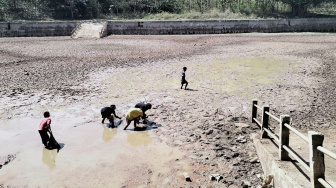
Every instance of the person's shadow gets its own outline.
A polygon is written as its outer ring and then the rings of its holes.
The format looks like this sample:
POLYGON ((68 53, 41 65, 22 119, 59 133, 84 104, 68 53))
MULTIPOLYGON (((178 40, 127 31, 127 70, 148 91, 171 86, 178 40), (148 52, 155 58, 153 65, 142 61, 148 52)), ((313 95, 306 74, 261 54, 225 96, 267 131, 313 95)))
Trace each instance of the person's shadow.
MULTIPOLYGON (((123 121, 124 120, 121 120, 114 122, 114 128, 118 128, 116 127, 120 126, 123 121)), ((113 128, 111 124, 112 123, 104 123, 105 127, 108 128, 113 128)))
POLYGON ((186 91, 199 91, 194 89, 188 88, 187 88, 186 91))
POLYGON ((154 129, 155 129, 162 126, 161 124, 157 124, 156 122, 147 120, 144 122, 139 123, 143 125, 138 126, 140 127, 133 128, 133 131, 148 131, 154 129))

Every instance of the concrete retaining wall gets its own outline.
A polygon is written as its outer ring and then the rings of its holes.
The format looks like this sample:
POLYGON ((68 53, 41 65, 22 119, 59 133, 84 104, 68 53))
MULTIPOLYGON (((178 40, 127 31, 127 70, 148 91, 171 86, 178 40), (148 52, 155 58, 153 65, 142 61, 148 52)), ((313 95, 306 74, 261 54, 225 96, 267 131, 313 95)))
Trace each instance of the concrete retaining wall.
POLYGON ((73 31, 76 26, 76 22, 71 21, 73 22, 13 22, 15 23, 7 22, 0 22, 0 37, 32 37, 53 36, 71 36, 71 35, 73 31))
POLYGON ((336 32, 336 19, 324 19, 287 19, 265 20, 227 20, 205 21, 146 21, 142 22, 128 21, 109 21, 108 26, 108 30, 109 34, 150 34, 154 35, 175 34, 213 34, 236 33, 261 32, 269 33, 274 32, 336 32))
POLYGON ((274 146, 270 139, 258 139, 261 137, 260 134, 253 134, 252 137, 254 145, 265 175, 273 175, 274 177, 272 184, 274 188, 302 188, 311 187, 308 179, 293 165, 297 162, 291 161, 293 162, 287 161, 278 161, 278 148, 274 146))
MULTIPOLYGON (((122 35, 135 35, 139 34, 144 35, 154 35, 177 34, 213 34, 236 33, 261 32, 269 33, 272 32, 336 32, 336 19, 332 18, 315 18, 313 19, 285 19, 263 20, 221 20, 199 21, 119 21, 108 21, 107 28, 108 34, 122 35)), ((16 22, 12 23, 0 22, 0 37, 15 37, 48 36, 71 36, 73 30, 75 29, 77 22, 73 21, 67 22, 16 22)))

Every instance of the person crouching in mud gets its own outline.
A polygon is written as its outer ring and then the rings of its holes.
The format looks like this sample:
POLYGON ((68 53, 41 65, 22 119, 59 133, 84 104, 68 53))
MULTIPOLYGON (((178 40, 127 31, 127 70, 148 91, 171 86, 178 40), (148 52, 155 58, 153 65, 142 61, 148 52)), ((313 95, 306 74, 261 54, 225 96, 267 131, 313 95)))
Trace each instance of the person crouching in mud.
POLYGON ((126 130, 128 126, 129 126, 132 121, 134 121, 134 129, 138 128, 137 127, 137 123, 138 125, 139 123, 140 118, 143 116, 143 113, 141 109, 139 108, 131 108, 126 114, 126 120, 127 124, 124 129, 125 130, 126 130))
POLYGON ((44 143, 45 148, 50 149, 57 149, 57 153, 59 151, 61 147, 55 139, 52 133, 50 126, 51 122, 50 114, 47 110, 45 113, 44 111, 44 118, 41 122, 38 130, 40 134, 42 141, 43 145, 44 143), (49 136, 48 134, 49 132, 49 136))
POLYGON ((114 125, 114 116, 119 119, 121 119, 121 117, 117 116, 115 112, 116 108, 116 106, 112 104, 110 107, 105 107, 101 109, 101 113, 103 120, 102 118, 102 123, 103 125, 106 117, 108 119, 110 123, 112 128, 116 127, 114 125))
POLYGON ((137 103, 135 106, 135 108, 140 108, 142 110, 143 114, 142 119, 143 119, 143 123, 145 123, 148 121, 146 120, 148 117, 145 113, 146 111, 152 108, 152 105, 149 103, 144 104, 146 103, 137 103))

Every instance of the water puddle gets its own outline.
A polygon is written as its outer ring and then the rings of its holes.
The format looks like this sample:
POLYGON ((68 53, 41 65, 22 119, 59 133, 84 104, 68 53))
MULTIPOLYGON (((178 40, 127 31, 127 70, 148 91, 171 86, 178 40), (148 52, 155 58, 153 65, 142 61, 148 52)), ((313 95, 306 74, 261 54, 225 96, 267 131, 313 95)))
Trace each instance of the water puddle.
POLYGON ((100 123, 100 118, 96 122, 88 123, 79 123, 81 118, 53 118, 51 128, 56 139, 62 147, 58 154, 56 150, 48 150, 44 148, 37 130, 40 119, 23 118, 25 119, 14 119, 7 121, 0 120, 0 157, 15 154, 16 158, 0 170, 0 181, 4 186, 35 187, 66 187, 70 185, 74 187, 120 187, 124 186, 139 187, 146 187, 149 185, 158 185, 167 186, 171 180, 175 178, 176 173, 172 173, 172 170, 183 173, 188 167, 187 162, 183 163, 186 154, 175 148, 170 147, 162 143, 155 139, 155 133, 150 129, 143 131, 123 130, 125 123, 124 122, 116 128, 109 128, 105 125, 100 123))

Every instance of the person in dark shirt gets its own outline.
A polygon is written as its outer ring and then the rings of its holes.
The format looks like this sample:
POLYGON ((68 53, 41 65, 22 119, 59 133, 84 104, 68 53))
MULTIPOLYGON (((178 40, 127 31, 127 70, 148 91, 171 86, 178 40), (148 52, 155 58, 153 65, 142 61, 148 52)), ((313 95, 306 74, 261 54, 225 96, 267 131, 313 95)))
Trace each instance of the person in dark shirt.
POLYGON ((143 123, 146 123, 146 119, 149 117, 145 114, 146 111, 152 108, 152 105, 150 103, 144 104, 146 103, 137 103, 135 106, 135 108, 140 108, 142 110, 143 114, 142 119, 143 119, 143 123))
POLYGON ((182 90, 184 83, 185 85, 185 90, 187 90, 188 82, 186 81, 186 77, 185 72, 187 71, 187 67, 183 67, 183 70, 181 74, 182 75, 181 82, 181 88, 182 90))
POLYGON ((115 112, 116 106, 112 104, 110 107, 105 107, 101 109, 101 113, 103 120, 102 118, 102 123, 104 123, 106 117, 108 119, 113 129, 114 127, 114 117, 119 118, 117 119, 122 119, 118 116, 117 116, 115 112))

